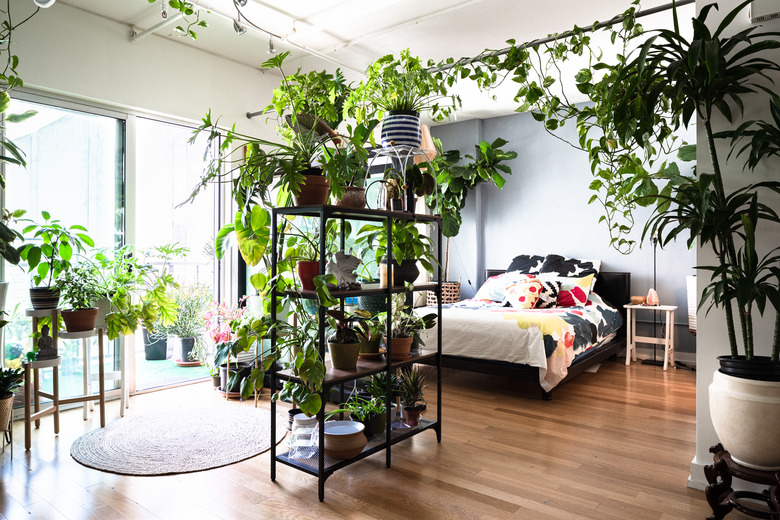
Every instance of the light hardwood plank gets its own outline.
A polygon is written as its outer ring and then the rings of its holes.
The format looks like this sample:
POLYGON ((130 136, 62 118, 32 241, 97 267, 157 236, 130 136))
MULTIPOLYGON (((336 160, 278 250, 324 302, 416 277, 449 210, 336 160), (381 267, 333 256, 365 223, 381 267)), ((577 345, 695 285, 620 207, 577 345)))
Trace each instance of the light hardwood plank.
MULTIPOLYGON (((79 435, 98 427, 96 413, 83 422, 80 409, 62 412, 60 435, 53 436, 51 418, 43 418, 41 428, 33 431, 32 451, 24 453, 23 422, 15 423, 15 459, 4 453, 0 470, 0 518, 85 518, 105 520, 186 518, 243 520, 262 519, 395 519, 424 518, 486 520, 517 518, 521 519, 654 520, 704 519, 711 513, 702 492, 685 487, 695 447, 695 373, 608 361, 594 374, 586 373, 555 391, 552 403, 520 394, 516 382, 503 378, 446 370, 444 374, 443 442, 439 444, 431 431, 394 446, 392 468, 386 468, 383 452, 335 473, 326 481, 325 503, 318 502, 316 479, 288 467, 277 464, 277 482, 271 482, 269 453, 230 466, 191 474, 157 477, 133 477, 104 473, 81 466, 69 456, 70 445, 79 435)), ((207 383, 133 396, 128 415, 179 405, 183 402, 221 403, 225 406, 252 406, 252 402, 226 402, 207 383)), ((116 402, 107 405, 107 421, 120 420, 116 402)), ((427 392, 429 417, 436 415, 433 387, 427 392)), ((269 407, 267 390, 258 406, 269 407)), ((749 518, 733 511, 728 520, 749 518)), ((279 412, 285 414, 287 405, 281 403, 279 412)), ((216 442, 215 449, 231 449, 216 442)))

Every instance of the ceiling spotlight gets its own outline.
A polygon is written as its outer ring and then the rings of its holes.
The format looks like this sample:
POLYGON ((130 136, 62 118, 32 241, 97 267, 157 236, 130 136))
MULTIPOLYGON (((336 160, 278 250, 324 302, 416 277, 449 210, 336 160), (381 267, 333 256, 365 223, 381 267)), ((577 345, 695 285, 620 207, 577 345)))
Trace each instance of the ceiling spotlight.
POLYGON ((233 0, 235 5, 243 7, 246 6, 247 2, 247 0, 233 0))
POLYGON ((247 29, 245 26, 241 25, 237 19, 233 19, 233 27, 235 31, 238 35, 242 35, 246 33, 247 29))
POLYGON ((273 36, 269 36, 269 44, 267 52, 269 54, 276 54, 277 51, 274 44, 273 40, 273 36))
POLYGON ((54 4, 56 0, 33 0, 33 1, 38 7, 43 8, 47 8, 54 4))

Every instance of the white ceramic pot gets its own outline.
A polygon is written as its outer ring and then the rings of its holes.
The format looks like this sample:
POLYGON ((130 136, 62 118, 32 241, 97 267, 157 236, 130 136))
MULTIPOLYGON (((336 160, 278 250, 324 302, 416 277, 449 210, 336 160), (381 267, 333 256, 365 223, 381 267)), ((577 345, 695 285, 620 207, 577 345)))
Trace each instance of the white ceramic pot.
POLYGON ((292 432, 300 428, 314 428, 317 424, 318 420, 317 416, 313 416, 309 417, 304 413, 300 413, 295 415, 293 419, 292 432))
POLYGON ((747 467, 764 471, 780 471, 780 393, 780 382, 754 380, 729 376, 716 369, 709 390, 710 412, 714 428, 720 441, 735 461, 747 467))

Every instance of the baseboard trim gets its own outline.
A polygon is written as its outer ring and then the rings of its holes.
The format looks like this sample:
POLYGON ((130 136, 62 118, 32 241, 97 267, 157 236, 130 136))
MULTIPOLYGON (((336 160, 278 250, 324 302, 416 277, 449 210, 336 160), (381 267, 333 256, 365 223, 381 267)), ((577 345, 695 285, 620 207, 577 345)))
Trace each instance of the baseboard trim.
MULTIPOLYGON (((674 351, 675 361, 694 367, 696 366, 696 354, 689 352, 682 352, 674 351)), ((637 345, 636 350, 637 358, 638 360, 653 359, 653 351, 652 347, 645 347, 637 345)), ((656 352, 656 359, 663 360, 663 351, 661 346, 656 352)))

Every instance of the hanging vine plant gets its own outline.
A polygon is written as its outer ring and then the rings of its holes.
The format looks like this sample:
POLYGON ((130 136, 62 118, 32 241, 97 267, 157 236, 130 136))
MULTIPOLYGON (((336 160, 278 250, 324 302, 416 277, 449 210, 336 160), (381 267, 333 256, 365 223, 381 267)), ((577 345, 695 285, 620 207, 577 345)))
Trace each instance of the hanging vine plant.
POLYGON ((650 140, 640 141, 630 132, 619 133, 613 123, 612 113, 621 87, 618 81, 633 41, 644 34, 644 29, 635 19, 640 6, 637 0, 623 14, 605 23, 595 23, 589 28, 592 33, 605 33, 618 50, 612 63, 606 61, 602 52, 585 29, 577 27, 565 33, 552 35, 548 42, 518 44, 515 40, 508 40, 509 47, 501 51, 488 49, 474 58, 457 61, 450 59, 440 62, 437 66, 448 71, 447 80, 450 84, 466 79, 476 82, 481 89, 491 91, 508 79, 518 84, 514 99, 518 103, 517 112, 528 112, 553 136, 588 154, 593 179, 588 187, 593 193, 588 203, 599 203, 604 210, 599 222, 605 222, 610 232, 610 245, 621 253, 628 254, 635 248, 637 242, 629 237, 635 223, 633 214, 636 207, 652 205, 659 194, 669 194, 680 172, 676 164, 665 161, 664 157, 674 153, 681 144, 674 131, 679 128, 679 117, 666 112, 664 103, 658 103, 650 119, 657 130, 650 140), (561 85, 570 84, 573 79, 578 92, 587 96, 590 103, 574 103, 561 85), (577 141, 568 141, 555 132, 567 123, 576 124, 577 141), (565 66, 574 59, 586 61, 586 65, 571 78, 564 77, 565 66))

